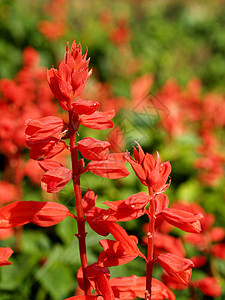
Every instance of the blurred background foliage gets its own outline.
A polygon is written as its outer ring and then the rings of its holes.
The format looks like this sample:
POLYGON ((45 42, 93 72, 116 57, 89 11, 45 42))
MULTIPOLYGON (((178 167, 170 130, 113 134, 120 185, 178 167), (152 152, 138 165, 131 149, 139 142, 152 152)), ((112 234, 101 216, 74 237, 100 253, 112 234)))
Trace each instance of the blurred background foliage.
MULTIPOLYGON (((1 61, 0 78, 13 78, 22 67, 22 57, 24 49, 29 45, 37 50, 41 58, 41 65, 46 68, 56 67, 64 55, 66 42, 72 43, 74 38, 82 44, 84 50, 88 46, 88 54, 91 58, 90 65, 94 72, 87 85, 90 100, 97 97, 93 93, 96 82, 108 84, 112 97, 122 97, 131 98, 131 83, 140 76, 149 72, 154 78, 152 92, 157 93, 164 85, 167 80, 173 78, 181 88, 185 88, 191 78, 199 78, 202 83, 202 92, 224 93, 225 65, 225 4, 222 0, 195 1, 161 0, 157 1, 139 0, 120 1, 88 0, 77 1, 69 0, 54 1, 38 0, 34 1, 24 0, 0 0, 0 55, 1 61), (53 27, 42 26, 44 21, 52 22, 53 27)), ((23 232, 20 251, 16 251, 11 260, 14 264, 0 269, 0 299, 5 300, 13 299, 17 300, 24 299, 44 300, 48 299, 59 300, 73 295, 76 285, 75 274, 80 265, 77 241, 74 236, 77 227, 72 220, 67 219, 53 228, 41 229, 34 225, 26 225, 23 232)), ((144 150, 150 152, 159 151, 163 161, 170 160, 172 167, 172 183, 167 193, 171 202, 184 199, 190 202, 197 202, 209 213, 215 214, 215 225, 225 227, 224 178, 220 179, 217 184, 213 186, 202 184, 197 175, 197 170, 193 168, 193 162, 197 157, 196 148, 201 142, 197 132, 193 130, 172 138, 164 127, 158 124, 159 117, 156 111, 149 115, 132 112, 122 108, 115 119, 115 123, 123 129, 126 138, 124 150, 132 151, 134 139, 140 142, 144 150)), ((145 191, 128 165, 131 174, 126 178, 115 181, 101 178, 89 173, 81 178, 82 192, 90 188, 98 195, 97 205, 104 208, 103 201, 124 199, 134 193, 145 191)), ((145 275, 145 263, 141 260, 137 259, 126 265, 111 268, 111 276, 145 275)), ((97 243, 100 237, 88 228, 87 242, 89 263, 95 262, 101 247, 97 243)), ((39 200, 46 197, 41 190, 26 178, 23 184, 24 200, 39 200)), ((71 182, 58 195, 58 201, 74 211, 73 188, 71 182)), ((136 234, 140 239, 143 235, 141 228, 146 219, 139 219, 123 224, 130 234, 136 234)), ((81 135, 104 139, 109 132, 97 132, 82 128, 81 135)), ((15 237, 0 241, 2 247, 11 246, 15 251, 15 237)), ((218 266, 221 277, 225 277, 225 264, 219 260, 218 266)), ((188 290, 177 293, 177 299, 189 299, 188 290)), ((219 130, 216 135, 224 143, 224 131, 219 130)), ((195 249, 187 249, 189 256, 196 254, 195 249)), ((196 271, 194 277, 200 279, 202 271, 196 271)), ((198 299, 214 299, 200 294, 198 299)), ((154 275, 159 278, 161 273, 160 268, 154 275)), ((217 298, 222 300, 225 296, 223 287, 223 295, 217 298)), ((174 236, 179 236, 181 232, 175 232, 174 236)))

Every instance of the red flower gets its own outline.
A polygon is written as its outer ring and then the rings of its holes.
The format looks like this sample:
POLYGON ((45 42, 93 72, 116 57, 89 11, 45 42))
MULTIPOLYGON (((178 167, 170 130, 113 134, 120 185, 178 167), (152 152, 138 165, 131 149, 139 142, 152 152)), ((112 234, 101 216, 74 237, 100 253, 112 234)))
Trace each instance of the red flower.
POLYGON ((93 161, 89 162, 83 172, 89 171, 90 172, 96 175, 107 178, 113 179, 117 179, 125 177, 129 175, 128 171, 124 165, 126 161, 124 157, 124 153, 113 153, 109 154, 107 159, 102 161, 93 161))
POLYGON ((27 141, 26 141, 28 146, 31 145, 35 144, 35 142, 39 141, 44 140, 47 138, 53 137, 53 136, 59 139, 59 135, 64 127, 66 126, 65 122, 60 118, 58 117, 52 116, 48 116, 37 120, 29 120, 31 119, 26 120, 25 124, 26 124, 25 134, 27 135, 27 141))
POLYGON ((72 178, 72 171, 69 169, 65 167, 57 161, 46 160, 44 161, 39 163, 40 166, 46 173, 42 175, 41 181, 41 185, 42 189, 49 193, 59 192, 72 178))
POLYGON ((12 184, 8 182, 4 181, 0 181, 0 193, 1 197, 0 202, 1 205, 7 203, 11 202, 16 200, 18 196, 17 195, 18 192, 15 186, 12 184))
POLYGON ((166 182, 171 171, 171 167, 170 162, 160 163, 160 158, 158 153, 156 159, 148 153, 145 155, 140 145, 138 143, 138 148, 139 152, 134 148, 133 152, 135 160, 131 158, 127 153, 126 157, 133 169, 142 184, 147 186, 151 189, 152 193, 160 193, 164 191, 169 187, 170 183, 166 184, 166 182))
POLYGON ((95 160, 99 161, 107 159, 109 152, 110 143, 106 141, 101 141, 93 138, 87 137, 78 142, 78 149, 85 158, 91 160, 95 160))
POLYGON ((205 256, 204 255, 200 255, 198 256, 190 257, 189 259, 194 263, 195 267, 196 268, 200 268, 206 264, 207 260, 205 256))
POLYGON ((76 114, 80 115, 84 114, 86 115, 90 115, 94 113, 99 107, 99 103, 94 101, 89 101, 81 99, 79 99, 72 103, 72 107, 76 114))
POLYGON ((98 266, 95 262, 94 264, 87 266, 85 270, 85 273, 88 279, 91 283, 91 284, 98 294, 102 295, 104 300, 113 300, 115 299, 114 294, 111 287, 109 280, 110 274, 109 275, 109 271, 107 268, 98 266))
MULTIPOLYGON (((110 279, 110 283, 116 298, 122 300, 133 300, 137 298, 138 297, 142 299, 146 298, 145 297, 146 285, 146 277, 138 277, 134 275, 133 275, 129 277, 118 277, 110 279)), ((163 283, 158 280, 153 278, 152 281, 152 300, 161 300, 166 299, 171 300, 175 300, 175 296, 163 283)))
POLYGON ((65 186, 72 178, 72 171, 66 167, 60 166, 60 167, 52 169, 51 169, 44 174, 43 175, 41 181, 41 185, 42 189, 49 193, 53 193, 58 192, 65 187, 65 186))
MULTIPOLYGON (((106 240, 101 240, 100 239, 99 244, 103 247, 104 251, 100 253, 98 260, 98 265, 106 267, 116 266, 121 265, 127 263, 136 258, 139 254, 139 250, 134 254, 131 255, 127 253, 120 241, 106 240)), ((134 239, 135 241, 135 236, 134 239)))
POLYGON ((51 158, 55 156, 67 148, 67 146, 64 142, 59 140, 59 139, 52 137, 48 138, 47 138, 44 140, 36 141, 35 143, 27 142, 28 147, 30 147, 30 151, 29 153, 31 158, 35 160, 40 160, 47 159, 51 158))
POLYGON ((91 71, 88 71, 89 60, 90 59, 86 60, 87 52, 82 56, 82 49, 80 44, 77 45, 75 41, 73 41, 71 51, 69 51, 69 47, 67 43, 67 45, 65 57, 59 66, 59 71, 53 68, 47 71, 47 77, 50 88, 56 97, 62 109, 67 110, 69 109, 69 105, 70 99, 80 96, 84 89, 86 82, 91 74, 91 71))
POLYGON ((157 259, 159 263, 163 268, 174 280, 183 284, 187 284, 189 283, 191 278, 192 270, 191 268, 194 267, 194 263, 190 260, 170 253, 166 253, 164 254, 160 254, 157 259))
POLYGON ((84 213, 85 215, 93 206, 94 208, 97 199, 97 195, 95 195, 95 193, 91 190, 89 188, 83 197, 82 200, 82 205, 84 213))
POLYGON ((18 201, 5 206, 0 209, 0 228, 10 228, 20 226, 31 222, 39 226, 46 227, 52 226, 64 220, 67 216, 74 217, 64 205, 58 203, 52 202, 23 201, 18 201))
POLYGON ((0 266, 4 266, 12 264, 12 263, 8 261, 9 257, 12 255, 13 251, 12 249, 8 247, 4 248, 0 247, 0 266))
POLYGON ((108 212, 108 217, 106 214, 105 220, 110 221, 117 221, 119 222, 132 220, 138 218, 144 214, 145 212, 144 210, 146 205, 148 204, 149 198, 148 194, 144 193, 145 192, 141 192, 131 196, 124 200, 112 201, 105 201, 104 204, 108 206, 110 209, 106 211, 108 212))
POLYGON ((225 260, 225 243, 220 243, 222 244, 216 244, 212 246, 212 254, 213 256, 218 258, 221 259, 225 260))
POLYGON ((222 293, 221 287, 220 287, 216 278, 212 277, 205 277, 205 278, 195 281, 191 283, 192 286, 197 287, 205 294, 211 297, 219 297, 222 293))
POLYGON ((203 217, 202 214, 195 214, 177 209, 173 208, 166 208, 168 209, 164 209, 161 213, 161 216, 169 223, 184 231, 189 232, 196 233, 200 233, 201 231, 201 226, 200 219, 203 217))
POLYGON ((80 117, 80 124, 86 127, 94 129, 101 130, 108 129, 113 127, 113 123, 111 120, 115 115, 114 109, 109 111, 103 112, 96 111, 92 114, 90 115, 85 115, 85 114, 80 117))

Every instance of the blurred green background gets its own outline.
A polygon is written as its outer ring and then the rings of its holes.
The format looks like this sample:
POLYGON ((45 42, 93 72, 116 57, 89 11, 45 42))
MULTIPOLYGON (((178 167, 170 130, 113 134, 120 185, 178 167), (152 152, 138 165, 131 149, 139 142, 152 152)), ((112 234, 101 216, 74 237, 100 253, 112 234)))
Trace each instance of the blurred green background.
MULTIPOLYGON (((112 97, 121 96, 131 99, 130 84, 137 78, 146 73, 152 74, 154 78, 153 92, 157 93, 168 79, 174 78, 181 88, 185 88, 191 78, 199 78, 202 83, 202 92, 224 93, 225 65, 225 1, 192 1, 160 0, 156 1, 140 0, 119 1, 87 0, 78 1, 68 0, 49 1, 39 0, 0 0, 0 55, 1 61, 0 78, 13 78, 21 68, 23 50, 30 45, 39 52, 41 57, 41 65, 47 69, 57 65, 62 60, 67 42, 71 44, 74 39, 82 44, 83 49, 88 46, 88 54, 91 58, 90 65, 94 72, 87 85, 90 94, 95 82, 107 83, 110 87, 112 97), (53 24, 53 28, 43 27, 43 20, 53 24)), ((59 300, 73 295, 76 285, 76 271, 80 265, 77 241, 74 236, 77 227, 72 220, 67 219, 53 228, 43 229, 33 225, 25 226, 22 240, 21 251, 13 255, 11 260, 14 265, 0 268, 0 300, 24 300, 28 299, 41 300, 59 300)), ((171 202, 182 199, 192 202, 197 202, 209 213, 214 213, 216 217, 215 225, 225 227, 224 177, 214 186, 203 185, 198 179, 197 172, 193 167, 193 163, 197 156, 195 149, 200 143, 199 137, 194 130, 177 137, 170 137, 166 130, 157 125, 159 120, 155 113, 151 118, 151 125, 145 126, 149 121, 144 114, 140 117, 125 110, 121 110, 115 119, 115 124, 121 124, 121 120, 130 120, 123 128, 130 133, 126 140, 125 148, 132 152, 133 141, 131 137, 141 142, 144 150, 150 152, 159 151, 163 161, 170 160, 172 167, 172 183, 167 193, 171 202)), ((134 193, 144 190, 129 166, 130 175, 126 178, 116 181, 101 178, 91 174, 85 174, 81 180, 82 193, 91 188, 99 195, 97 206, 104 207, 102 201, 124 199, 134 193)), ((141 259, 137 259, 128 264, 110 268, 113 277, 118 276, 145 275, 145 264, 141 259)), ((96 243, 100 238, 88 228, 87 242, 89 263, 95 262, 101 249, 96 243)), ((24 200, 42 200, 43 194, 39 187, 35 186, 26 178, 23 184, 24 200)), ((74 210, 72 183, 70 183, 59 194, 59 202, 74 210)), ((147 219, 140 219, 123 224, 129 233, 142 237, 141 226, 147 219)), ((109 132, 98 132, 82 129, 81 136, 90 135, 103 140, 109 132)), ((217 266, 222 279, 225 275, 225 262, 217 261, 217 266)), ((15 244, 15 238, 0 242, 1 247, 11 246, 13 250, 15 244)), ((177 299, 189 299, 188 290, 177 294, 177 299)), ((224 131, 219 130, 217 137, 224 143, 224 131)), ((193 278, 200 278, 204 271, 196 271, 193 278)), ((213 299, 199 293, 198 299, 213 299)), ((159 277, 161 271, 157 269, 154 276, 159 277)), ((193 249, 187 254, 190 256, 196 254, 193 249)), ((219 299, 225 299, 224 287, 223 294, 219 299)))

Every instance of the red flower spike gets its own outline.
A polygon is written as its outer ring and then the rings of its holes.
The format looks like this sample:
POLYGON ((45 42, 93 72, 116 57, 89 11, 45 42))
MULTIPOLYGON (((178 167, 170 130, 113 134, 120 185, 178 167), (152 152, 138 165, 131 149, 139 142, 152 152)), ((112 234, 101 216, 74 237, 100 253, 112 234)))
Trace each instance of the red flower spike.
POLYGON ((64 220, 67 216, 74 217, 65 206, 58 203, 52 202, 23 201, 18 201, 5 206, 0 209, 0 228, 10 228, 20 226, 31 222, 39 226, 46 227, 52 226, 64 220))
POLYGON ((51 158, 55 156, 67 148, 66 144, 62 141, 59 140, 55 138, 49 138, 45 140, 37 142, 34 144, 27 147, 30 147, 30 153, 29 151, 30 158, 34 159, 35 160, 42 160, 51 158))
POLYGON ((167 222, 184 231, 194 233, 200 233, 201 231, 201 226, 200 219, 203 217, 202 214, 195 214, 177 209, 171 208, 167 208, 161 212, 161 215, 167 222))
POLYGON ((107 160, 101 161, 90 161, 84 171, 88 171, 96 175, 107 178, 113 179, 117 179, 125 177, 129 175, 128 171, 124 165, 125 164, 124 153, 113 153, 108 156, 107 160))
POLYGON ((49 193, 59 192, 60 190, 64 188, 67 183, 72 179, 72 171, 66 167, 60 166, 60 167, 48 170, 45 174, 43 174, 41 181, 41 185, 42 189, 49 193))
POLYGON ((222 290, 216 278, 212 277, 206 277, 204 278, 193 282, 190 284, 194 287, 197 287, 205 294, 211 297, 218 297, 222 294, 222 290))
POLYGON ((72 103, 72 107, 74 112, 79 115, 85 114, 86 115, 90 115, 94 113, 99 107, 99 103, 94 101, 89 101, 81 99, 79 99, 72 103))
POLYGON ((90 59, 86 60, 87 52, 82 56, 82 49, 80 45, 77 45, 75 41, 74 41, 71 48, 71 53, 69 50, 68 43, 67 45, 65 57, 63 62, 59 65, 59 70, 53 69, 53 68, 47 71, 47 79, 50 87, 52 91, 56 97, 62 109, 67 110, 69 109, 68 105, 71 98, 74 98, 80 96, 84 89, 86 83, 88 79, 91 74, 91 71, 88 71, 89 60, 90 59))
POLYGON ((108 267, 115 266, 125 264, 129 262, 137 257, 139 253, 139 251, 134 255, 129 255, 124 249, 119 241, 107 240, 101 240, 100 239, 99 244, 103 247, 104 251, 100 253, 97 264, 101 266, 108 267))
POLYGON ((166 253, 164 254, 160 254, 157 259, 159 263, 163 268, 174 280, 183 284, 187 284, 189 283, 191 278, 192 270, 191 268, 194 267, 194 263, 190 260, 170 253, 166 253))
POLYGON ((142 184, 147 186, 151 188, 152 194, 164 192, 169 186, 170 184, 170 181, 167 185, 166 182, 171 171, 171 166, 169 162, 160 163, 160 158, 158 152, 156 160, 152 155, 148 154, 145 155, 140 145, 138 143, 138 148, 139 152, 134 148, 134 156, 135 160, 131 158, 129 154, 126 155, 126 158, 131 165, 137 177, 138 177, 142 184))
POLYGON ((87 137, 78 142, 78 149, 85 158, 91 160, 98 160, 96 161, 106 160, 109 154, 109 151, 110 143, 106 141, 101 141, 93 138, 87 137))
MULTIPOLYGON (((137 298, 137 297, 143 299, 145 298, 146 285, 146 277, 138 277, 134 275, 133 275, 129 277, 119 277, 110 279, 110 283, 114 293, 116 299, 125 300, 133 300, 137 298)), ((163 283, 158 280, 153 278, 152 281, 152 295, 151 299, 154 300, 161 300, 166 299, 171 300, 175 300, 175 296, 163 283)))
POLYGON ((141 192, 131 196, 124 200, 112 201, 105 201, 104 204, 108 206, 110 208, 108 211, 108 215, 107 219, 105 218, 107 221, 117 221, 119 222, 132 220, 138 218, 144 214, 144 209, 147 204, 148 204, 149 198, 148 194, 144 193, 145 192, 141 192))
POLYGON ((13 251, 12 249, 8 247, 4 248, 0 247, 0 266, 4 266, 12 264, 12 263, 8 261, 9 257, 12 255, 13 251))
POLYGON ((114 110, 109 110, 111 111, 101 112, 97 111, 90 115, 82 115, 80 118, 80 124, 86 127, 94 129, 101 130, 108 129, 113 127, 113 123, 111 120, 115 115, 115 114, 114 110))
POLYGON ((92 209, 93 206, 94 208, 97 199, 97 195, 95 195, 95 193, 91 190, 89 188, 83 197, 82 200, 82 205, 84 213, 85 214, 91 209, 92 209))
POLYGON ((25 134, 27 135, 27 145, 29 146, 38 141, 43 140, 47 138, 55 136, 57 138, 59 138, 59 135, 65 125, 64 121, 61 118, 53 116, 49 116, 36 120, 26 120, 25 124, 26 124, 25 134))

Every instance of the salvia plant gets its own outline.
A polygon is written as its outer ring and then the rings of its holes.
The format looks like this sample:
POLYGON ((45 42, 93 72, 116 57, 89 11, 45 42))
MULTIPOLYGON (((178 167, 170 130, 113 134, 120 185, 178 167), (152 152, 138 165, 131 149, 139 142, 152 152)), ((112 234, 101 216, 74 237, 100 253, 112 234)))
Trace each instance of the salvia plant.
MULTIPOLYGON (((77 224, 78 231, 74 234, 78 238, 81 267, 77 272, 78 287, 84 292, 66 299, 104 299, 108 300, 117 299, 175 299, 174 293, 163 283, 153 277, 153 266, 158 263, 165 271, 165 275, 178 284, 189 285, 194 264, 192 260, 185 258, 185 251, 179 251, 182 247, 180 239, 173 242, 177 250, 168 253, 155 251, 160 242, 167 241, 171 244, 171 239, 166 239, 164 234, 157 232, 157 229, 164 221, 188 233, 200 233, 203 213, 195 213, 174 207, 169 209, 169 199, 164 192, 170 185, 170 179, 171 167, 170 162, 161 162, 159 152, 154 156, 144 152, 139 143, 133 150, 133 158, 129 152, 119 153, 110 153, 110 143, 90 137, 81 138, 79 134, 80 126, 101 130, 112 128, 114 123, 110 120, 116 115, 113 110, 100 112, 98 102, 85 100, 80 97, 91 74, 87 52, 83 55, 81 46, 74 41, 70 50, 67 44, 64 60, 60 64, 58 69, 53 68, 47 71, 47 80, 52 91, 62 109, 69 115, 63 119, 57 116, 47 116, 37 119, 28 119, 25 124, 26 143, 30 150, 30 157, 38 162, 44 173, 41 180, 42 189, 49 193, 56 193, 63 189, 69 181, 73 181, 76 215, 65 206, 56 202, 18 201, 6 205, 0 209, 0 228, 11 228, 21 226, 30 222, 43 227, 53 226, 68 217, 72 217, 77 224), (129 172, 125 166, 126 161, 130 164, 137 177, 146 188, 146 192, 140 192, 121 200, 103 202, 109 209, 103 209, 96 206, 97 195, 90 188, 82 196, 80 181, 81 175, 88 171, 98 176, 113 179, 118 179, 128 176, 129 172), (133 274, 129 277, 121 277, 111 278, 109 268, 127 263, 140 256, 146 263, 146 276, 139 277, 133 274), (137 237, 129 234, 118 222, 125 222, 139 218, 144 215, 148 216, 148 222, 145 226, 146 237, 145 242, 147 248, 146 255, 139 250, 137 237), (97 234, 105 237, 110 233, 115 239, 103 239, 99 241, 102 250, 96 263, 88 264, 85 226, 86 222, 97 234), (63 151, 70 152, 72 170, 66 167, 53 158, 63 151)), ((0 254, 1 266, 11 264, 8 260, 13 251, 9 248, 0 248, 0 254)))

